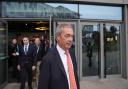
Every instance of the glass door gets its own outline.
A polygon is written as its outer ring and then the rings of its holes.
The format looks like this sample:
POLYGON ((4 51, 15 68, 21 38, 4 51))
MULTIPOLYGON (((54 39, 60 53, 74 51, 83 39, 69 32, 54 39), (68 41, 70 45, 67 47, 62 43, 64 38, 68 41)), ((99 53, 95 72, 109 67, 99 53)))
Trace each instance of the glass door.
POLYGON ((81 48, 80 52, 81 56, 80 56, 82 60, 81 61, 80 63, 81 67, 81 76, 83 77, 87 77, 94 76, 98 78, 100 71, 100 27, 99 23, 87 23, 83 22, 85 23, 80 23, 80 30, 81 34, 80 35, 81 40, 80 44, 81 42, 80 50, 81 48))
POLYGON ((7 82, 7 73, 8 75, 7 70, 8 66, 7 65, 8 61, 7 63, 7 57, 8 53, 7 55, 8 51, 7 53, 7 46, 8 48, 7 43, 8 43, 7 38, 7 26, 5 21, 4 23, 1 19, 0 21, 0 89, 1 89, 3 84, 7 82))
POLYGON ((121 58, 120 53, 121 55, 120 50, 120 33, 121 35, 120 31, 121 27, 120 24, 109 23, 105 23, 103 24, 104 40, 104 57, 105 67, 104 71, 105 73, 105 77, 107 77, 109 75, 117 75, 121 74, 121 58))
POLYGON ((91 22, 80 22, 80 74, 82 79, 87 78, 97 78, 120 77, 121 73, 121 48, 120 50, 121 44, 120 38, 121 32, 121 24, 117 23, 109 23, 95 22, 97 23, 91 22))

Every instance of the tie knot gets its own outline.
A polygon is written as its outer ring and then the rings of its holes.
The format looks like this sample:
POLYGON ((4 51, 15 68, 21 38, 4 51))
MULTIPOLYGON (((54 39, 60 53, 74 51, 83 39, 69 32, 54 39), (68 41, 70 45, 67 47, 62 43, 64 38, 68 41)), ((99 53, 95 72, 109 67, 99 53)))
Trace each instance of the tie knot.
POLYGON ((67 56, 69 54, 69 50, 66 50, 65 53, 67 56))

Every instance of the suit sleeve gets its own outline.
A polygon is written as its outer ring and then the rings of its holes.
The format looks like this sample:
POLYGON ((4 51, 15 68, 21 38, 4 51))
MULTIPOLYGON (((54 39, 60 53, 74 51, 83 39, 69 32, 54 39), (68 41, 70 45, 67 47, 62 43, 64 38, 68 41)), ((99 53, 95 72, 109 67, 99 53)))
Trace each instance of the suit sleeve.
POLYGON ((38 89, 49 89, 49 88, 50 84, 49 86, 50 82, 49 84, 50 80, 49 82, 50 78, 50 63, 48 62, 48 58, 46 56, 42 59, 44 59, 41 65, 41 68, 39 69, 41 69, 39 78, 38 89))
POLYGON ((22 64, 21 63, 22 53, 21 46, 19 49, 19 54, 18 61, 18 65, 22 64))
POLYGON ((37 58, 36 52, 36 48, 37 47, 33 46, 33 65, 35 66, 37 61, 36 57, 37 58))

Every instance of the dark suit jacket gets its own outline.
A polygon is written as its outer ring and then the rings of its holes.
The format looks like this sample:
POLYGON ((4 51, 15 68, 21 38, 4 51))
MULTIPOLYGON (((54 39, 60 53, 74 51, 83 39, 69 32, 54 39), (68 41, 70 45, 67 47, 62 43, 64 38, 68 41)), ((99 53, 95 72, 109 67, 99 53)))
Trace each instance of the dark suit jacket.
POLYGON ((35 50, 33 45, 31 44, 30 43, 28 49, 27 54, 25 54, 24 49, 24 45, 20 46, 19 51, 19 59, 18 63, 22 68, 25 64, 26 63, 30 63, 28 64, 34 65, 35 55, 35 50))
MULTIPOLYGON (((55 46, 52 50, 45 55, 42 61, 41 67, 41 71, 39 79, 38 89, 69 89, 68 81, 67 78, 65 70, 63 65, 59 54, 55 46)), ((78 88, 76 89, 80 89, 79 86, 79 82, 77 74, 77 66, 76 62, 75 55, 74 55, 71 53, 70 53, 74 68, 75 77, 76 79, 76 83, 78 88)))
POLYGON ((45 47, 41 44, 39 47, 38 53, 37 51, 37 47, 38 46, 34 45, 35 49, 35 60, 36 62, 41 61, 45 53, 45 47))

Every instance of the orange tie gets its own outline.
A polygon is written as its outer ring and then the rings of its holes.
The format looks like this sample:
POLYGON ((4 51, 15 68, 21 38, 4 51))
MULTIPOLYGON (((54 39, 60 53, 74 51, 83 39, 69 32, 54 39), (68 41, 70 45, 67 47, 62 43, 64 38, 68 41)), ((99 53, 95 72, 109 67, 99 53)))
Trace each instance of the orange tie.
POLYGON ((75 79, 73 66, 72 61, 70 56, 69 51, 66 51, 67 61, 67 63, 69 75, 70 89, 77 89, 76 83, 75 79))

